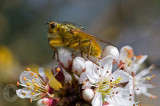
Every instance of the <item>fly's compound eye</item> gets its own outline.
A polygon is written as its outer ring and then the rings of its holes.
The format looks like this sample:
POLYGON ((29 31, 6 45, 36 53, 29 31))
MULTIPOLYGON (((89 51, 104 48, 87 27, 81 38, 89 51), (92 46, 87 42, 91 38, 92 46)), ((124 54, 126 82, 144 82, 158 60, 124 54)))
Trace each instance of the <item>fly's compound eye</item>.
POLYGON ((50 25, 52 26, 50 27, 54 29, 56 25, 55 23, 51 23, 50 25))

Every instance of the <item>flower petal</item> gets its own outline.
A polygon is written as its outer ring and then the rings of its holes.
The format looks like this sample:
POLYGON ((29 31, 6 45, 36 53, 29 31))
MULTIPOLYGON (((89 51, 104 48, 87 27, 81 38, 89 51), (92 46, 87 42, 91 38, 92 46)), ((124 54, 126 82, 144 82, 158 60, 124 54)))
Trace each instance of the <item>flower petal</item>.
POLYGON ((120 60, 124 62, 125 62, 126 58, 129 58, 127 57, 128 55, 128 54, 126 50, 132 50, 133 51, 132 47, 131 47, 127 45, 125 46, 123 46, 120 51, 119 61, 120 63, 120 60))
POLYGON ((138 59, 137 63, 140 64, 141 64, 149 57, 147 55, 143 55, 141 59, 138 59))
POLYGON ((31 71, 23 71, 20 76, 20 82, 25 85, 27 81, 28 80, 24 80, 24 78, 28 79, 32 79, 31 76, 31 71))
POLYGON ((71 52, 66 49, 60 48, 59 50, 58 48, 58 53, 60 64, 65 68, 70 68, 72 64, 72 61, 71 52))
POLYGON ((100 92, 96 92, 96 93, 91 103, 92 105, 93 106, 102 106, 102 94, 100 92))
POLYGON ((114 56, 108 55, 107 56, 103 58, 100 62, 100 67, 102 68, 101 73, 102 76, 107 76, 111 73, 112 69, 113 57, 114 56))
POLYGON ((150 73, 153 68, 154 70, 154 65, 151 65, 151 66, 139 72, 135 77, 136 80, 138 80, 144 76, 150 73))
POLYGON ((73 66, 73 71, 76 75, 80 76, 83 71, 85 71, 85 60, 84 59, 80 57, 76 57, 73 61, 73 64, 72 68, 73 66))
POLYGON ((43 79, 46 83, 46 76, 43 68, 39 68, 39 74, 43 79))
POLYGON ((97 65, 96 65, 90 61, 86 61, 85 65, 86 63, 86 74, 90 82, 95 83, 97 83, 100 79, 99 75, 94 71, 98 71, 95 69, 97 69, 97 65))
POLYGON ((129 74, 121 70, 119 70, 115 71, 112 75, 112 77, 116 80, 119 78, 121 78, 120 84, 121 83, 127 82, 132 79, 132 76, 129 74))
POLYGON ((16 93, 18 97, 23 98, 34 98, 38 95, 31 95, 31 92, 35 92, 32 90, 33 91, 26 89, 28 88, 24 88, 16 90, 16 93))
POLYGON ((84 81, 88 78, 87 77, 86 72, 83 72, 80 77, 79 82, 81 85, 83 82, 84 81))

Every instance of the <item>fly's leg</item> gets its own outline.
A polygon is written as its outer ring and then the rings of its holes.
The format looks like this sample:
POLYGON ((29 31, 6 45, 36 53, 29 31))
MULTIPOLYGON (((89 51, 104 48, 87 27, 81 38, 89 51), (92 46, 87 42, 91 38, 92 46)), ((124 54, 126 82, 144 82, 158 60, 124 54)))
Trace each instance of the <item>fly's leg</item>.
POLYGON ((52 48, 54 52, 53 55, 53 59, 55 59, 57 55, 57 60, 59 63, 59 56, 57 48, 53 46, 49 45, 50 47, 51 48, 52 48))
POLYGON ((80 52, 82 58, 84 58, 83 51, 80 52))
POLYGON ((89 60, 99 66, 99 64, 90 58, 91 48, 92 50, 91 46, 92 48, 92 42, 90 38, 89 43, 89 45, 87 57, 89 60))
POLYGON ((49 38, 48 40, 50 48, 52 48, 54 52, 53 57, 54 60, 55 56, 56 54, 57 56, 57 60, 59 63, 59 58, 58 51, 56 47, 60 46, 64 46, 64 45, 61 39, 57 36, 56 36, 52 38, 49 38))
POLYGON ((80 39, 78 43, 76 42, 68 42, 70 43, 66 46, 69 47, 73 47, 74 49, 72 53, 72 59, 76 58, 75 57, 75 55, 78 49, 76 48, 79 48, 81 43, 81 41, 80 39))

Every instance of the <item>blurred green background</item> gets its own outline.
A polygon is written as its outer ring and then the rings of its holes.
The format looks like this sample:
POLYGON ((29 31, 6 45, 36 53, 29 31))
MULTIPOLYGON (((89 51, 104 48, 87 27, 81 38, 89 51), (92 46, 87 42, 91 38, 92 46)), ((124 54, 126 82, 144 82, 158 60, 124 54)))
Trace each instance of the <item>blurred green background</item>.
MULTIPOLYGON (((117 45, 118 49, 125 45, 129 45, 133 47, 135 51, 135 54, 148 54, 149 58, 145 64, 150 65, 153 63, 157 66, 157 69, 152 73, 156 74, 156 78, 151 82, 154 83, 159 84, 160 78, 160 71, 158 71, 160 66, 160 27, 160 0, 0 0, 0 106, 22 105, 21 106, 35 105, 37 102, 29 103, 29 100, 23 100, 18 98, 16 101, 12 102, 7 101, 4 97, 4 87, 8 84, 15 84, 20 74, 26 67, 30 66, 32 70, 36 70, 39 66, 48 67, 53 62, 52 57, 53 51, 49 48, 46 34, 47 32, 47 27, 46 23, 50 21, 71 22, 76 24, 87 28, 86 32, 97 36, 102 39, 110 41, 117 45)), ((159 106, 160 102, 159 99, 155 100, 151 100, 149 97, 141 96, 136 99, 142 101, 143 106, 159 106)), ((160 91, 159 87, 156 88, 149 91, 160 97, 160 91)), ((107 45, 102 44, 103 47, 107 45)))

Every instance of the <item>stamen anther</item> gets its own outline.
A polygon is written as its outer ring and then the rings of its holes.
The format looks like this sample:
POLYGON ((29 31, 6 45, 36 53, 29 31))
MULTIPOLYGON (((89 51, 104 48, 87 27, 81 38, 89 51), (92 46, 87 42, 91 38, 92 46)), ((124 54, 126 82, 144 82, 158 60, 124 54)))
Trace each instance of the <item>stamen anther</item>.
POLYGON ((26 68, 26 71, 30 71, 30 68, 26 68))
POLYGON ((61 70, 59 67, 55 70, 58 72, 61 70))
POLYGON ((19 81, 17 81, 17 86, 19 86, 19 81))

